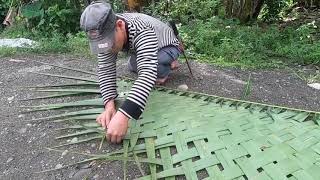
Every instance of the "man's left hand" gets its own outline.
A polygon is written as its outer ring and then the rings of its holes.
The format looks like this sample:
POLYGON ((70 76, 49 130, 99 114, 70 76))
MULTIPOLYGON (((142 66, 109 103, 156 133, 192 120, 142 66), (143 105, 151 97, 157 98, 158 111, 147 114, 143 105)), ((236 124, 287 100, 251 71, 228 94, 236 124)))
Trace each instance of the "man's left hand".
POLYGON ((108 126, 107 135, 106 135, 108 140, 112 143, 120 143, 126 134, 128 128, 128 124, 129 118, 121 112, 119 111, 117 111, 117 112, 113 117, 110 122, 108 126))

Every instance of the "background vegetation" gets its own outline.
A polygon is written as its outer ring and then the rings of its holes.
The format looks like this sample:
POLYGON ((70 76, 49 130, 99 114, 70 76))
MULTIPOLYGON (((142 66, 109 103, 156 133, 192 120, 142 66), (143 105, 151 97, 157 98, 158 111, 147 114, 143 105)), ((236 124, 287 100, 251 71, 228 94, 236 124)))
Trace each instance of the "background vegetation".
MULTIPOLYGON (((116 12, 133 11, 138 11, 149 14, 164 20, 174 20, 178 23, 180 31, 190 56, 197 60, 224 66, 233 66, 244 68, 279 68, 293 64, 306 65, 311 64, 320 65, 320 35, 319 31, 320 19, 320 1, 304 0, 188 0, 166 0, 162 1, 152 0, 112 0, 111 3, 116 12)), ((67 53, 75 55, 89 56, 88 43, 84 33, 79 30, 79 20, 82 10, 91 2, 87 0, 68 0, 64 1, 54 0, 39 0, 35 1, 23 0, 0 0, 0 20, 3 21, 10 9, 15 12, 13 25, 7 28, 1 27, 1 38, 23 37, 32 39, 40 42, 39 47, 32 49, 22 49, 0 48, 0 56, 7 56, 22 52, 49 53, 67 53)))

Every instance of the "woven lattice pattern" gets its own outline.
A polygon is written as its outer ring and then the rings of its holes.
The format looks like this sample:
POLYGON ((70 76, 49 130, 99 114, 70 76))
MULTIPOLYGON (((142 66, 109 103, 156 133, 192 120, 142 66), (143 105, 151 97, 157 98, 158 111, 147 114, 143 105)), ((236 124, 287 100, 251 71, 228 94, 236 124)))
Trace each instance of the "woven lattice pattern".
MULTIPOLYGON (((154 150, 160 150, 160 158, 163 165, 163 170, 156 174, 156 178, 161 178, 180 175, 185 175, 187 179, 200 179, 201 173, 196 174, 201 170, 205 170, 205 176, 211 179, 320 179, 320 128, 311 121, 302 123, 308 114, 299 114, 289 111, 285 111, 277 113, 263 112, 258 108, 247 109, 242 106, 236 108, 223 103, 221 99, 212 100, 204 96, 200 97, 195 95, 186 96, 182 93, 172 93, 158 91, 153 93, 150 99, 149 104, 141 120, 137 122, 131 130, 131 135, 136 134, 145 139, 145 143, 135 146, 135 150, 147 149, 148 157, 156 158, 154 150), (176 153, 171 156, 170 149, 176 149, 176 153)), ((143 178, 150 179, 151 175, 143 178)))
MULTIPOLYGON (((93 156, 85 162, 92 160, 121 160, 124 164, 124 178, 126 178, 127 161, 136 161, 142 175, 141 179, 174 179, 181 177, 188 179, 268 179, 299 179, 303 180, 312 179, 316 180, 320 179, 320 128, 318 124, 320 120, 319 113, 302 111, 270 106, 187 92, 182 92, 162 88, 158 88, 151 93, 145 112, 139 121, 132 120, 126 137, 123 143, 123 149, 109 154, 93 156), (139 164, 146 162, 150 170, 145 174, 139 164)), ((88 98, 80 101, 34 107, 34 111, 39 111, 66 108, 82 108, 80 110, 54 116, 36 119, 34 120, 52 120, 56 122, 68 121, 63 130, 69 129, 76 132, 61 136, 56 138, 69 143, 62 143, 54 148, 77 144, 95 140, 99 140, 105 138, 105 131, 95 123, 95 118, 104 110, 101 98, 94 99, 88 98), (79 138, 76 143, 69 140, 75 137, 79 138)), ((99 94, 98 85, 95 80, 82 78, 58 76, 61 78, 65 78, 83 81, 83 83, 47 87, 39 87, 41 91, 53 93, 39 99, 52 98, 84 94, 99 94)), ((118 81, 119 98, 124 97, 132 82, 124 81, 118 81)), ((72 69, 67 70, 80 71, 72 69)))

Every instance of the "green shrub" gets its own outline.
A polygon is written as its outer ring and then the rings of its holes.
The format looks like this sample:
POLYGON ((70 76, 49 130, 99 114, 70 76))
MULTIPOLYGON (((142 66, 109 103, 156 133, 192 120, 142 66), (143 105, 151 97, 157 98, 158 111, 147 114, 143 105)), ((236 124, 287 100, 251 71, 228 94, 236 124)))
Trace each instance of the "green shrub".
POLYGON ((90 53, 89 43, 85 33, 84 32, 80 32, 75 35, 69 35, 67 43, 71 51, 76 54, 80 54, 90 56, 91 52, 90 53))
POLYGON ((0 58, 13 56, 14 55, 17 53, 17 48, 2 47, 0 47, 0 58))
POLYGON ((83 4, 80 3, 80 1, 72 0, 61 1, 57 0, 40 0, 32 3, 24 5, 21 9, 22 16, 26 19, 24 19, 27 23, 27 27, 33 31, 37 31, 42 33, 42 36, 48 37, 53 36, 56 34, 61 34, 65 35, 69 33, 74 33, 78 32, 80 28, 79 25, 79 21, 83 4))
POLYGON ((184 40, 188 50, 194 52, 196 57, 203 61, 217 64, 225 66, 254 67, 264 68, 267 67, 281 67, 284 63, 315 64, 319 64, 320 54, 319 41, 317 41, 313 35, 315 31, 314 27, 309 25, 303 25, 295 29, 290 27, 283 30, 279 30, 278 27, 271 25, 267 28, 262 28, 256 25, 248 26, 239 25, 239 22, 227 21, 215 17, 204 21, 194 21, 188 25, 183 25, 180 29, 184 40))
POLYGON ((174 19, 181 23, 186 24, 191 21, 194 20, 205 20, 217 14, 222 1, 218 0, 175 0, 173 1, 160 1, 156 3, 155 11, 151 12, 150 7, 146 8, 146 12, 150 14, 156 15, 163 18, 167 18, 174 19))

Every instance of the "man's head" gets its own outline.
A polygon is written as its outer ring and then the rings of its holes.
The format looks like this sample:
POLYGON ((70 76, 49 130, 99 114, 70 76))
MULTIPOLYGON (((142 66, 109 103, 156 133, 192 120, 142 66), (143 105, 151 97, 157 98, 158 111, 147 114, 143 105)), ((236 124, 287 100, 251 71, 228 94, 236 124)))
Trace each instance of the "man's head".
POLYGON ((104 53, 110 51, 114 52, 118 52, 121 50, 127 39, 125 22, 122 20, 117 18, 113 11, 108 3, 101 1, 97 1, 90 4, 84 11, 81 16, 80 23, 81 28, 86 32, 90 42, 90 48, 93 54, 104 53))

